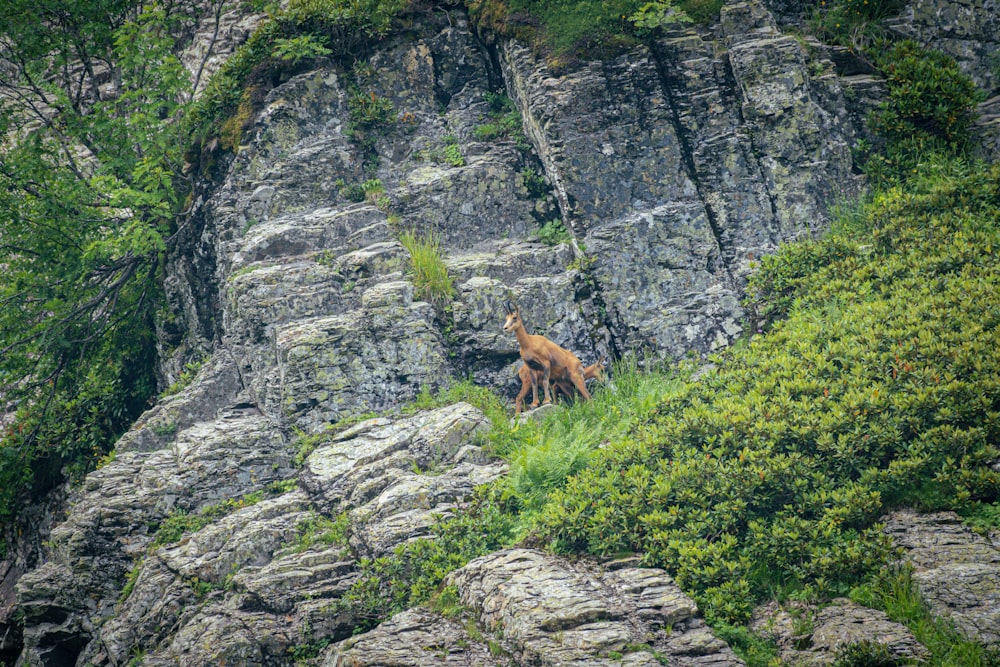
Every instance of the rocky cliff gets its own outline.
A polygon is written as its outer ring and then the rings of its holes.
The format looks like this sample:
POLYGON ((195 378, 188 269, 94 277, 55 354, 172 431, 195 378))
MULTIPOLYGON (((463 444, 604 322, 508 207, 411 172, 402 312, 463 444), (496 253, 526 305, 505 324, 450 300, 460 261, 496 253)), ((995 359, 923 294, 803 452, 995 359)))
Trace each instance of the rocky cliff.
MULTIPOLYGON (((674 33, 611 60, 555 71, 522 44, 476 33, 460 8, 439 8, 418 17, 409 33, 390 40, 352 71, 329 62, 272 89, 218 186, 201 193, 169 265, 167 287, 173 317, 164 330, 164 379, 171 384, 194 356, 206 355, 194 382, 148 411, 118 445, 113 459, 71 491, 65 518, 52 528, 40 562, 17 582, 17 606, 24 618, 22 665, 223 664, 281 665, 294 663, 297 646, 330 646, 310 660, 328 665, 513 664, 738 665, 741 660, 701 622, 696 607, 664 572, 631 563, 570 562, 532 549, 506 550, 476 560, 449 576, 464 609, 458 619, 419 607, 354 638, 359 613, 336 603, 360 574, 360 562, 427 533, 435 517, 460 510, 476 486, 504 474, 504 465, 481 452, 476 435, 489 426, 481 412, 464 403, 408 415, 393 411, 419 394, 467 376, 514 396, 517 342, 499 329, 503 302, 518 303, 531 331, 543 333, 589 362, 602 353, 641 352, 669 358, 726 347, 742 332, 741 290, 755 259, 791 239, 823 233, 830 205, 862 187, 850 154, 883 87, 852 54, 785 34, 780 26, 796 18, 775 3, 736 2, 725 5, 718 25, 674 33), (422 299, 409 275, 409 252, 399 239, 409 230, 439 238, 457 294, 445 305, 422 299), (392 117, 368 129, 371 142, 362 147, 350 129, 357 97, 391 102, 392 117), (525 134, 490 135, 478 129, 495 119, 498 92, 513 100, 525 134), (153 543, 157 527, 180 514, 209 517, 201 529, 176 543, 153 543), (383 414, 325 436, 315 450, 297 462, 293 438, 327 433, 329 425, 368 413, 383 414), (319 520, 340 524, 336 538, 312 541, 303 537, 319 520), (555 221, 571 232, 553 246, 539 241, 539 229, 555 221)), ((934 30, 925 2, 914 2, 899 24, 929 43, 952 44, 975 68, 997 50, 989 3, 938 3, 978 18, 979 36, 934 30)), ((853 636, 843 628, 875 623, 847 604, 824 610, 809 644, 820 662, 853 636)), ((977 610, 962 602, 963 627, 996 644, 996 596, 977 610)), ((890 528, 916 554, 927 524, 901 517, 890 528)), ((967 590, 997 589, 996 550, 990 552, 967 590)), ((880 619, 901 655, 921 654, 902 628, 880 619)), ((957 606, 948 586, 929 596, 947 613, 957 606)), ((940 557, 920 557, 931 571, 940 557)), ((983 86, 998 85, 980 68, 983 86)))

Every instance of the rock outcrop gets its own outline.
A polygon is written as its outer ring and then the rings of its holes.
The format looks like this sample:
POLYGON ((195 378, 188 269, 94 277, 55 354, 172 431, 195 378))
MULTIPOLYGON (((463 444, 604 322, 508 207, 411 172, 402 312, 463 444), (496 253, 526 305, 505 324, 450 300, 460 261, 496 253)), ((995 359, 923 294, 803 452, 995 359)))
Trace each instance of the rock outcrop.
POLYGON ((913 567, 913 579, 922 596, 936 615, 949 618, 969 637, 983 644, 1000 647, 1000 540, 1000 533, 995 531, 989 536, 979 535, 961 523, 961 518, 950 511, 923 515, 910 511, 898 511, 888 517, 885 530, 898 546, 903 548, 905 561, 913 567))
MULTIPOLYGON (((299 473, 300 487, 263 495, 270 482, 294 477, 291 448, 256 408, 223 408, 215 422, 201 422, 160 437, 159 449, 149 439, 141 450, 126 450, 87 480, 68 519, 52 533, 49 560, 20 579, 18 602, 26 618, 23 664, 61 665, 70 664, 117 665, 141 654, 146 665, 233 663, 263 665, 287 663, 294 648, 320 638, 349 637, 358 619, 334 604, 358 577, 360 558, 381 556, 395 546, 426 534, 435 517, 448 515, 468 499, 474 487, 496 478, 506 470, 480 453, 473 436, 484 428, 485 417, 471 406, 461 403, 407 417, 372 419, 332 436, 309 456, 299 473), (183 512, 195 514, 256 493, 256 502, 244 502, 180 541, 155 546, 153 525, 183 512), (342 516, 342 536, 329 527, 329 516, 342 516), (322 539, 308 536, 318 523, 326 525, 322 539)), ((207 377, 170 403, 190 403, 208 381, 207 377)), ((131 433, 132 443, 156 424, 151 420, 131 433)))
POLYGON ((419 611, 403 613, 369 633, 349 639, 331 648, 322 664, 332 667, 438 664, 447 665, 496 665, 513 664, 651 667, 657 665, 736 667, 744 663, 696 617, 697 607, 662 570, 627 566, 609 569, 585 562, 573 563, 532 550, 514 548, 479 558, 451 574, 445 583, 454 588, 464 609, 462 623, 419 611))
POLYGON ((841 597, 821 608, 801 603, 793 603, 783 606, 773 602, 765 605, 755 611, 751 626, 756 633, 775 642, 779 648, 781 658, 785 663, 795 665, 829 665, 834 663, 839 651, 851 645, 866 642, 880 644, 887 647, 892 658, 903 664, 921 663, 929 657, 929 652, 904 625, 890 620, 884 612, 861 606, 841 597))

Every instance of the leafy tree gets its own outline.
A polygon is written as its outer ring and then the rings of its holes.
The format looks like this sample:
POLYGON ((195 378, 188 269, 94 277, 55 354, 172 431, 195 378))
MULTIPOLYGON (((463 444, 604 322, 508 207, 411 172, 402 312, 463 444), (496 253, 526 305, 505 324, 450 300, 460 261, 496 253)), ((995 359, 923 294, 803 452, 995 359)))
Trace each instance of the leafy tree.
POLYGON ((0 130, 6 138, 0 153, 0 392, 7 417, 0 443, 0 522, 12 517, 15 502, 32 486, 41 492, 60 479, 64 466, 83 473, 143 409, 155 389, 153 319, 159 296, 157 270, 181 209, 187 184, 183 169, 182 119, 191 96, 191 79, 172 51, 177 18, 156 5, 147 8, 133 0, 13 0, 0 19, 0 58, 6 71, 0 82, 0 130))

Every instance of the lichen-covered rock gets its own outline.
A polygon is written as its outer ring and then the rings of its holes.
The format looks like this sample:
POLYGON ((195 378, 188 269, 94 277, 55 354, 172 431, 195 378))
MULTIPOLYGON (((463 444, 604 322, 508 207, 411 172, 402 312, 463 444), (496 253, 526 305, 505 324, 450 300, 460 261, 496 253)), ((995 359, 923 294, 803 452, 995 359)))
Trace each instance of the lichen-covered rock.
POLYGON ((322 662, 326 667, 403 666, 426 664, 455 665, 494 665, 507 664, 653 667, 657 665, 736 667, 743 664, 697 617, 697 607, 662 570, 631 567, 627 563, 609 570, 588 562, 572 563, 534 550, 512 549, 478 558, 450 575, 444 584, 455 589, 462 604, 460 619, 447 619, 425 609, 406 611, 371 631, 332 646, 322 662))
POLYGON ((427 302, 414 301, 412 284, 402 280, 373 285, 363 296, 360 309, 344 314, 300 320, 280 327, 276 334, 277 367, 274 382, 278 384, 265 404, 271 412, 279 414, 309 433, 353 414, 389 409, 413 399, 421 388, 436 389, 446 385, 453 372, 439 331, 434 325, 434 310, 427 302))
POLYGON ((841 119, 822 107, 813 91, 802 45, 795 38, 780 34, 772 17, 756 1, 728 5, 723 8, 721 20, 729 46, 729 59, 742 96, 742 112, 747 121, 773 208, 778 237, 784 239, 824 231, 827 207, 840 193, 840 188, 852 181, 849 130, 843 127, 841 119))
POLYGON ((82 651, 106 620, 116 616, 120 591, 135 560, 145 552, 156 526, 173 510, 196 512, 207 506, 263 489, 269 482, 290 476, 292 466, 291 453, 282 437, 256 409, 238 402, 238 387, 227 383, 228 372, 209 363, 199 381, 144 419, 123 441, 123 451, 105 466, 89 475, 72 496, 72 509, 66 520, 51 531, 47 562, 22 577, 17 588, 18 605, 26 619, 23 660, 28 664, 62 665, 82 651), (215 409, 228 388, 231 404, 207 421, 198 421, 182 429, 179 425, 215 409))
POLYGON ((416 609, 401 613, 369 632, 344 641, 329 650, 321 664, 325 667, 423 667, 427 666, 458 667, 497 667, 508 663, 497 648, 491 649, 474 625, 471 637, 468 626, 423 609, 416 609))
POLYGON ((477 558, 447 577, 446 585, 456 586, 462 604, 470 608, 484 629, 497 635, 518 664, 557 665, 619 665, 628 653, 626 665, 652 664, 665 659, 670 665, 743 665, 724 642, 714 637, 697 615, 697 607, 662 570, 626 567, 609 571, 585 562, 576 564, 532 550, 512 549, 477 558))
POLYGON ((180 41, 190 41, 179 55, 180 61, 188 71, 195 86, 196 93, 200 93, 205 87, 210 79, 236 50, 266 18, 267 14, 253 11, 252 6, 244 3, 230 3, 217 1, 202 3, 194 17, 194 23, 189 30, 189 34, 180 41))
POLYGON ((979 106, 979 115, 973 127, 974 144, 979 151, 982 157, 988 161, 1000 160, 1000 95, 988 99, 979 106))
POLYGON ((977 86, 989 92, 1000 91, 1000 5, 994 0, 909 0, 899 15, 890 24, 892 28, 905 36, 913 38, 922 44, 941 51, 953 57, 965 73, 971 77, 977 86))
POLYGON ((949 618, 971 638, 986 645, 1000 646, 1000 550, 997 546, 1000 536, 995 530, 988 539, 962 524, 960 517, 950 512, 922 514, 911 511, 898 511, 887 517, 885 531, 904 551, 904 559, 914 567, 913 580, 935 614, 949 618))
POLYGON ((719 51, 711 39, 689 32, 661 40, 652 51, 642 47, 607 63, 592 63, 558 76, 517 42, 501 45, 501 64, 569 228, 587 245, 591 277, 617 344, 630 348, 647 346, 674 357, 694 349, 703 353, 728 344, 742 331, 739 291, 752 262, 786 240, 824 231, 830 201, 856 191, 849 145, 855 131, 838 83, 813 84, 803 48, 796 39, 781 35, 768 11, 759 2, 732 3, 723 8, 721 31, 729 51, 719 51))
POLYGON ((401 543, 427 534, 437 517, 446 515, 470 499, 475 487, 493 480, 506 471, 505 465, 481 461, 472 442, 475 436, 488 428, 484 414, 467 404, 460 403, 400 420, 374 419, 355 426, 309 455, 302 479, 317 503, 331 513, 350 510, 351 526, 350 542, 356 553, 366 557, 379 557, 401 543))
POLYGON ((929 652, 904 625, 890 620, 884 612, 864 607, 841 597, 822 607, 802 603, 783 605, 776 602, 769 603, 755 610, 751 628, 760 635, 774 641, 780 648, 782 661, 796 665, 828 665, 834 663, 838 651, 850 645, 865 642, 885 645, 898 661, 923 662, 929 657, 929 652))

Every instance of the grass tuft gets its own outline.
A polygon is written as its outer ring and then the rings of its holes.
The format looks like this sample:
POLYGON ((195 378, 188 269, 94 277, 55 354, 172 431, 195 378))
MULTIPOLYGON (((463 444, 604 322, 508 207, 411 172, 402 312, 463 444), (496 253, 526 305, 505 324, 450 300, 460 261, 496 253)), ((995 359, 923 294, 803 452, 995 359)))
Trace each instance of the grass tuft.
POLYGON ((429 302, 437 308, 443 308, 453 300, 457 293, 443 258, 440 242, 432 232, 419 237, 415 232, 408 231, 401 234, 399 239, 403 246, 409 251, 411 259, 411 277, 418 297, 429 302))

